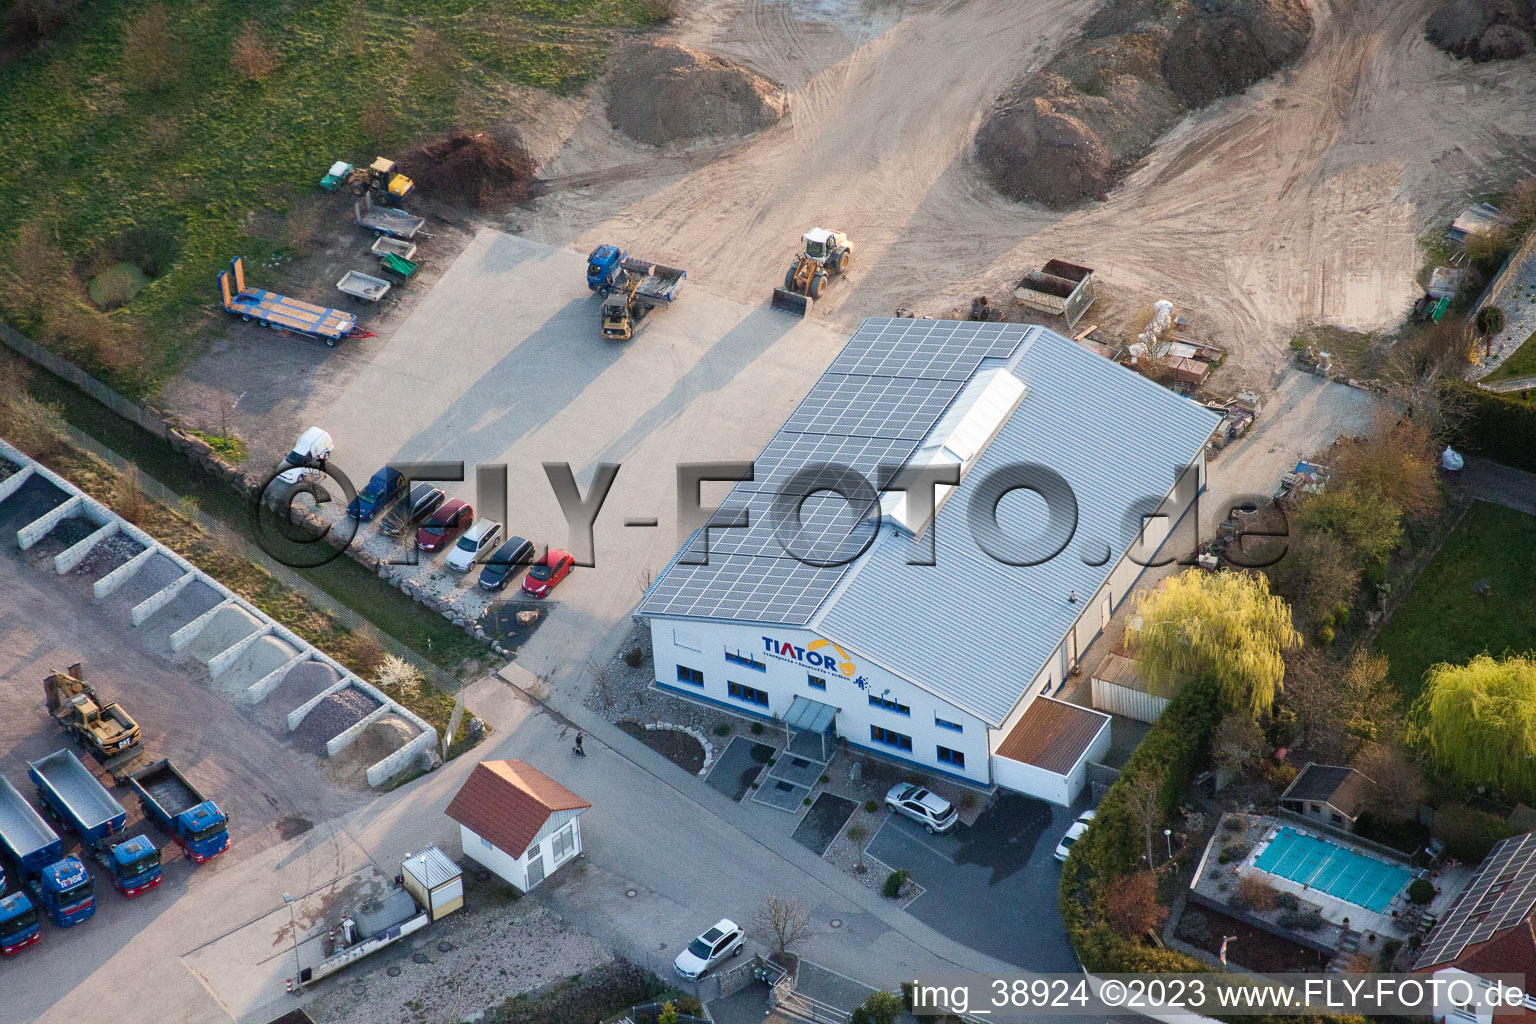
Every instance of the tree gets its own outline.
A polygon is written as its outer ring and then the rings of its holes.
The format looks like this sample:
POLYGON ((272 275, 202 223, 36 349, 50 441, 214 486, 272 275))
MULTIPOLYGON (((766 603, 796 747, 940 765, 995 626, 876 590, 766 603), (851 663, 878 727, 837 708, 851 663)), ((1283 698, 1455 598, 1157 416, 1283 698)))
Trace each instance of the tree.
POLYGON ((1261 754, 1264 740, 1262 731, 1251 714, 1243 712, 1234 712, 1227 715, 1218 723, 1212 735, 1211 748, 1212 761, 1220 767, 1241 771, 1255 762, 1261 754))
POLYGON ((1307 647, 1288 652, 1286 656, 1286 684, 1281 704, 1293 714, 1298 733, 1296 741, 1307 749, 1309 758, 1320 763, 1343 763, 1351 757, 1357 745, 1344 726, 1342 709, 1344 698, 1339 686, 1342 664, 1322 649, 1307 647))
POLYGON ((1339 677, 1342 724, 1352 736, 1365 741, 1390 741, 1397 738, 1401 727, 1401 713, 1398 693, 1389 680, 1389 665, 1385 656, 1372 656, 1362 650, 1357 650, 1339 677))
POLYGON ((1496 335, 1503 330, 1507 322, 1505 314, 1501 307, 1494 305, 1485 305, 1478 310, 1475 319, 1475 324, 1479 333, 1486 336, 1496 335))
POLYGON ((1396 418, 1390 413, 1382 413, 1365 435, 1341 440, 1332 457, 1332 485, 1355 485, 1386 498, 1411 515, 1424 516, 1437 510, 1441 503, 1435 446, 1429 424, 1416 419, 1396 418))
POLYGON ((1127 782, 1126 806, 1136 824, 1143 829, 1145 837, 1145 858, 1149 868, 1153 867, 1153 833, 1160 820, 1160 793, 1164 779, 1163 771, 1158 767, 1127 782))
POLYGON ((1275 592, 1287 600, 1301 623, 1314 628, 1332 626, 1339 605, 1349 606, 1359 591, 1361 570, 1342 541, 1330 533, 1322 531, 1307 531, 1291 539, 1283 556, 1265 569, 1275 592))
POLYGON ((787 953, 792 946, 813 936, 810 913, 799 900, 786 895, 775 893, 767 896, 757 910, 755 916, 755 923, 773 936, 775 951, 781 955, 787 953))
POLYGON ((1141 871, 1120 879, 1109 891, 1106 901, 1106 916, 1112 926, 1127 938, 1137 937, 1162 926, 1169 916, 1169 909, 1158 903, 1155 878, 1151 871, 1141 871))
POLYGON ((859 874, 865 873, 867 868, 864 862, 864 842, 868 837, 867 831, 862 825, 854 824, 849 826, 846 833, 848 839, 855 847, 857 859, 856 870, 859 874))
POLYGON ((1367 743, 1361 750, 1353 766, 1371 779, 1374 785, 1373 799, 1368 812, 1385 822, 1404 822, 1414 819, 1427 793, 1419 767, 1405 750, 1395 744, 1367 743))
POLYGON ((140 88, 151 91, 161 88, 171 80, 178 64, 172 51, 174 40, 169 28, 168 16, 163 3, 153 3, 136 19, 128 24, 124 31, 124 57, 126 74, 140 88))
POLYGON ((1536 677, 1536 658, 1514 655, 1498 661, 1484 653, 1464 665, 1436 664, 1426 675, 1425 689, 1415 708, 1415 723, 1410 735, 1413 742, 1435 759, 1449 774, 1467 785, 1488 785, 1523 797, 1536 792, 1536 677))
POLYGON ((1293 525, 1303 532, 1324 531, 1331 533, 1342 542, 1356 565, 1362 568, 1382 561, 1397 545, 1401 538, 1402 507, 1373 486, 1349 483, 1330 488, 1303 501, 1292 514, 1293 525))
POLYGON ((1209 682, 1227 709, 1245 708, 1255 715, 1268 712, 1284 681, 1283 652, 1301 643, 1292 625, 1291 611, 1282 599, 1270 593, 1267 579, 1259 574, 1226 572, 1212 574, 1191 570, 1165 580, 1156 590, 1139 598, 1135 609, 1141 625, 1127 637, 1142 674, 1156 693, 1170 694, 1184 681, 1197 678, 1209 682))
POLYGON ((679 1018, 679 1012, 675 1004, 669 1001, 663 1005, 657 1017, 657 1024, 678 1024, 679 1018))

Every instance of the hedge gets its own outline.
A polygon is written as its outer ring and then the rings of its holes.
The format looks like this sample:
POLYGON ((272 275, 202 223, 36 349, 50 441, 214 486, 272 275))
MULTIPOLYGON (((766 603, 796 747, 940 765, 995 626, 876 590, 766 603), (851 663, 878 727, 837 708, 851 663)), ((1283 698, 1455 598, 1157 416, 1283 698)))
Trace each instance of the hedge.
POLYGON ((1467 411, 1457 431, 1456 441, 1467 451, 1516 468, 1536 473, 1536 445, 1531 444, 1536 435, 1536 405, 1509 394, 1492 393, 1471 385, 1459 389, 1466 399, 1467 411))
MULTIPOLYGON (((1066 930, 1082 965, 1091 973, 1209 973, 1213 970, 1203 962, 1176 951, 1151 947, 1126 939, 1109 924, 1105 916, 1105 897, 1117 880, 1139 869, 1146 837, 1129 806, 1130 788, 1136 781, 1159 771, 1164 772, 1158 800, 1166 817, 1174 815, 1195 776, 1208 765, 1210 738, 1221 715, 1221 703, 1210 685, 1193 680, 1183 685, 1124 766, 1120 777, 1103 799, 1087 832, 1074 845, 1062 873, 1059 894, 1060 910, 1066 930)), ((1283 1016, 1231 1018, 1242 1024, 1298 1024, 1308 1021, 1330 1021, 1336 1024, 1365 1024, 1362 1017, 1283 1016)))

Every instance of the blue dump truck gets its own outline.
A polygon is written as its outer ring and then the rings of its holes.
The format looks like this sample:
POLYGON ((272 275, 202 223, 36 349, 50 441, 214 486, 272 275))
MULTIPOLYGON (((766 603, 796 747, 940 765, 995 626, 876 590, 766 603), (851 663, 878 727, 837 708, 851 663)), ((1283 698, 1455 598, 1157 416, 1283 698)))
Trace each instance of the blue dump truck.
POLYGON ((16 893, 0 898, 0 956, 13 956, 40 940, 40 927, 38 913, 25 894, 16 893))
POLYGON ((670 305, 680 292, 687 275, 684 270, 630 257, 628 252, 611 245, 602 245, 592 251, 587 264, 587 286, 604 297, 602 308, 602 333, 605 338, 627 340, 633 336, 640 323, 652 309, 670 305))
MULTIPOLYGON (((7 779, 0 775, 0 851, 6 859, 8 873, 14 872, 19 886, 27 889, 29 906, 15 911, 16 917, 24 919, 30 910, 33 917, 30 927, 36 929, 35 908, 44 910, 57 927, 69 927, 89 919, 95 912, 93 883, 84 866, 76 857, 63 857, 61 840, 7 779)), ((36 933, 26 938, 23 927, 18 934, 5 940, 7 946, 14 944, 17 950, 36 940, 36 933)), ((0 934, 8 926, 0 922, 0 934)))
POLYGON ((29 775, 36 786, 45 811, 77 833, 84 849, 108 871, 116 888, 126 897, 133 898, 158 886, 162 877, 160 853, 151 841, 140 835, 124 841, 122 837, 127 817, 126 811, 67 748, 30 763, 29 775))
POLYGON ((229 849, 228 818, 213 801, 206 798, 167 760, 160 760, 130 777, 130 785, 138 796, 146 815, 169 833, 190 859, 199 864, 229 849))

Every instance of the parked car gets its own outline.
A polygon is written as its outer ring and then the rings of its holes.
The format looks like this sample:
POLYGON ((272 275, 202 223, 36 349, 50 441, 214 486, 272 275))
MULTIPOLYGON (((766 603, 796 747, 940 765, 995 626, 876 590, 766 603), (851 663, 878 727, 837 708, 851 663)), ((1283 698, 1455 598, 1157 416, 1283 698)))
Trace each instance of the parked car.
POLYGON ((405 476, 393 467, 386 465, 374 474, 349 505, 348 515, 360 521, 368 521, 379 511, 397 499, 404 492, 406 483, 405 476))
POLYGON ((729 919, 722 919, 690 943, 686 949, 675 959, 674 966, 677 973, 684 978, 693 981, 701 979, 708 970, 727 958, 739 955, 744 947, 744 935, 741 929, 729 919))
POLYGON ((492 550, 500 540, 502 528, 501 524, 489 519, 481 519, 476 521, 459 539, 445 561, 446 566, 453 571, 468 572, 485 552, 492 550))
POLYGON ((953 829, 958 820, 958 812, 947 800, 923 788, 909 784, 897 784, 888 791, 885 804, 894 812, 921 823, 929 833, 942 833, 953 829))
POLYGON ((422 525, 417 534, 417 547, 423 551, 434 552, 453 542, 474 520, 473 508, 461 499, 452 499, 440 506, 422 525))
POLYGON ((391 536, 401 536, 420 524, 446 501, 446 494, 441 488, 425 483, 419 483, 413 487, 408 498, 387 515, 380 526, 381 532, 391 536))
POLYGON ((523 568, 535 561, 535 546, 524 538, 514 535, 493 552, 482 567, 478 582, 479 587, 493 591, 502 590, 523 568))
POLYGON ((285 458, 279 468, 278 479, 287 484, 296 484, 302 480, 319 476, 315 469, 322 470, 334 447, 332 437, 320 427, 309 427, 297 440, 293 449, 285 458))
POLYGON ((1071 847, 1087 831, 1089 824, 1095 816, 1095 811, 1090 809, 1078 817, 1070 827, 1056 847, 1054 854, 1056 860, 1063 862, 1067 860, 1071 847))
POLYGON ((552 548, 531 567, 522 585, 523 592, 529 596, 541 598, 546 597, 558 583, 568 575, 574 564, 573 556, 563 550, 552 548))

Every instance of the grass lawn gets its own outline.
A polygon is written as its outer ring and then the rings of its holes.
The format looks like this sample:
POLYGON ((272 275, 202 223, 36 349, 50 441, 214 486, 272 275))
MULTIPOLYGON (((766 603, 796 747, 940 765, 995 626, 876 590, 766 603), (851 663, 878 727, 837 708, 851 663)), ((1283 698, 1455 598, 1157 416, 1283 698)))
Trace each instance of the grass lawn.
POLYGON ((1419 695, 1425 670, 1439 662, 1462 663, 1485 650, 1493 655, 1536 650, 1536 527, 1536 516, 1477 500, 1451 535, 1383 630, 1377 643, 1378 651, 1388 657, 1394 683, 1410 702, 1419 695), (1473 586, 1485 578, 1492 588, 1489 597, 1480 597, 1473 586))
POLYGON ((1521 346, 1512 353, 1493 371, 1484 378, 1484 382, 1490 382, 1536 376, 1536 333, 1533 333, 1521 346))
POLYGON ((662 0, 257 0, 164 0, 160 4, 81 0, 77 14, 51 41, 8 55, 0 70, 0 280, 33 256, 33 278, 71 277, 62 299, 11 287, 0 295, 0 316, 83 363, 129 393, 146 394, 187 359, 190 338, 214 318, 214 275, 235 255, 258 267, 282 255, 289 201, 319 192, 317 182, 334 159, 366 164, 376 154, 395 155, 449 127, 492 129, 512 110, 513 85, 567 92, 595 75, 620 31, 666 17, 662 0), (115 290, 128 304, 104 316, 86 299, 88 283, 104 270, 122 277, 124 263, 138 265, 151 278, 145 286, 119 281, 115 290), (59 251, 62 274, 38 273, 44 262, 15 244, 28 222, 59 251), (88 341, 102 333, 132 340, 138 351, 88 341), (255 46, 258 59, 235 60, 255 46))

